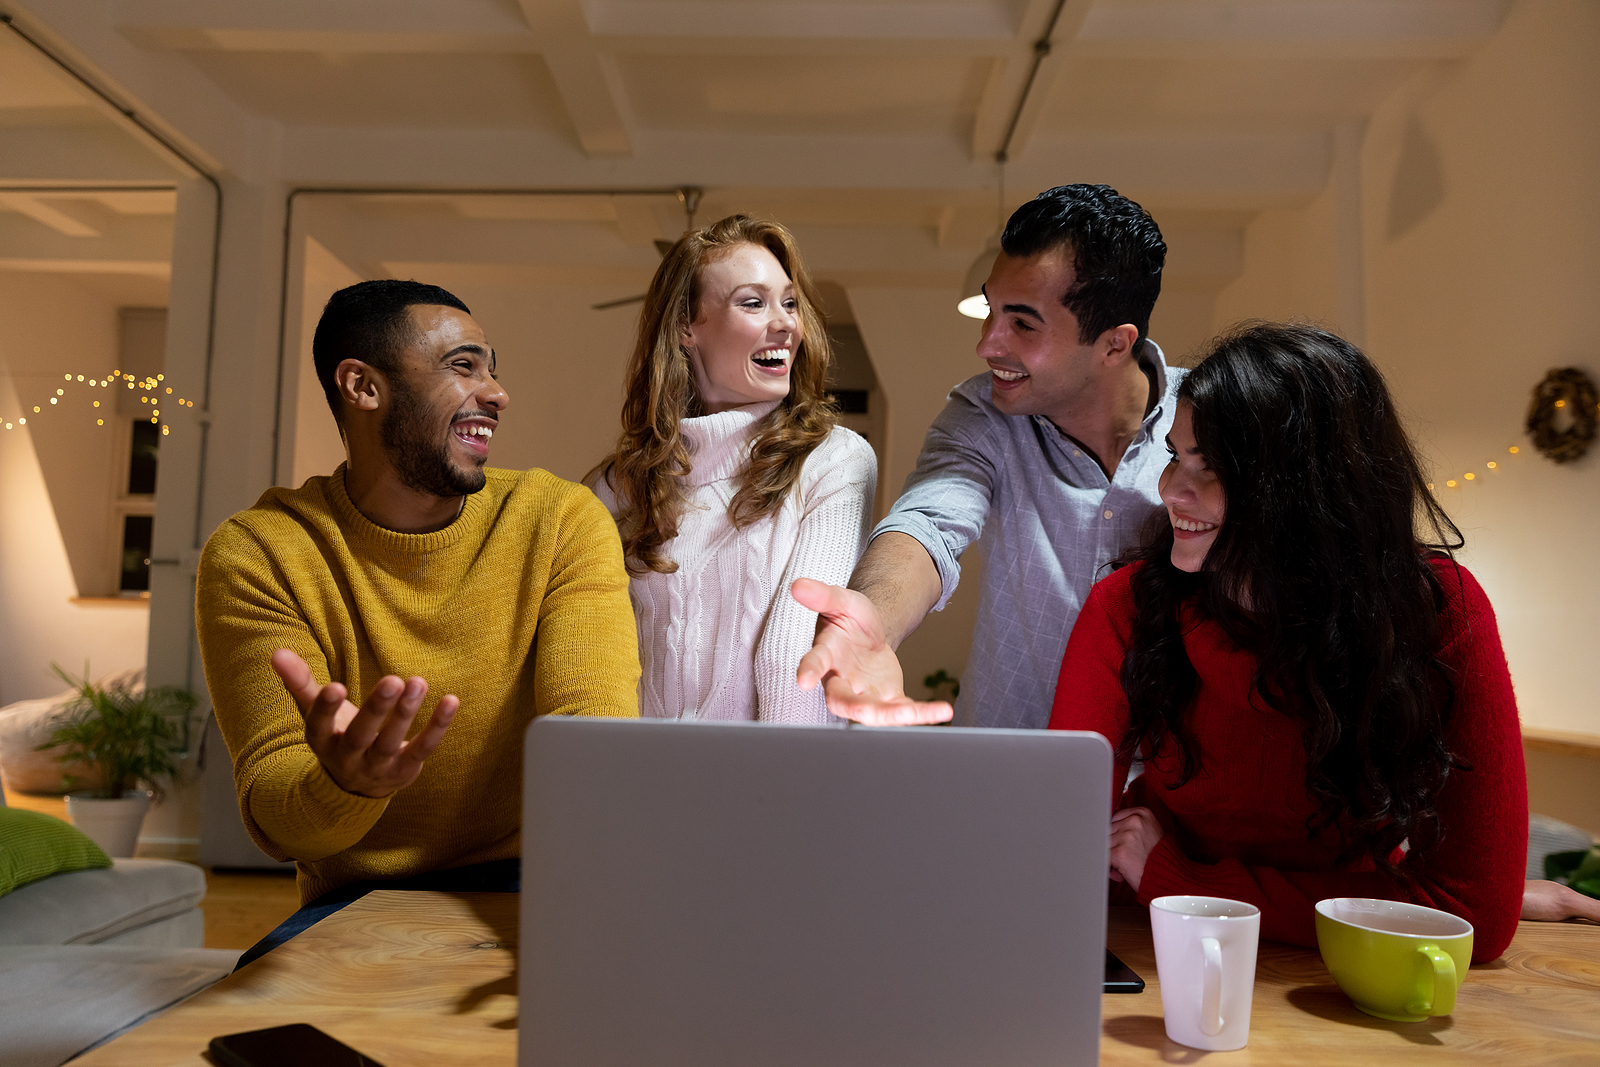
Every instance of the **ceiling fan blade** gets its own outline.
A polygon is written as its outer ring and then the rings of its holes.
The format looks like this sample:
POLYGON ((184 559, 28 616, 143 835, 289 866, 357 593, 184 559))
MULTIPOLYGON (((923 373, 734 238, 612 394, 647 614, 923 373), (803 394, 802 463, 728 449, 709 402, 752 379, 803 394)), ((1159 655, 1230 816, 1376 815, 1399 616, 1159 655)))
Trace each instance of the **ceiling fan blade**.
POLYGON ((660 256, 664 258, 676 242, 674 241, 659 239, 655 239, 653 242, 660 256))
POLYGON ((643 302, 646 298, 646 294, 639 294, 637 295, 592 305, 592 310, 604 310, 627 305, 643 302))

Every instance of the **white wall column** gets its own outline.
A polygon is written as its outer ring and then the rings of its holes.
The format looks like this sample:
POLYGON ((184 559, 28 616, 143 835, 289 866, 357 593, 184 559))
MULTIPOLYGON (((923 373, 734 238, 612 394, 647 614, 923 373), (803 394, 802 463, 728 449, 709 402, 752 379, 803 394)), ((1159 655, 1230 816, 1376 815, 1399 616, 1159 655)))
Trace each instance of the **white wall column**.
MULTIPOLYGON (((194 634, 194 578, 200 549, 213 529, 230 514, 247 507, 270 485, 277 381, 278 299, 281 276, 283 196, 279 185, 223 181, 222 245, 215 275, 215 323, 212 327, 213 243, 215 202, 210 184, 197 178, 180 186, 175 223, 171 295, 168 320, 167 383, 196 406, 172 409, 171 434, 163 439, 154 536, 148 655, 148 684, 185 686, 201 697, 200 718, 210 709, 194 634)), ((167 802, 152 810, 142 831, 145 841, 174 843, 198 841, 200 818, 198 785, 187 781, 172 788, 167 802)))

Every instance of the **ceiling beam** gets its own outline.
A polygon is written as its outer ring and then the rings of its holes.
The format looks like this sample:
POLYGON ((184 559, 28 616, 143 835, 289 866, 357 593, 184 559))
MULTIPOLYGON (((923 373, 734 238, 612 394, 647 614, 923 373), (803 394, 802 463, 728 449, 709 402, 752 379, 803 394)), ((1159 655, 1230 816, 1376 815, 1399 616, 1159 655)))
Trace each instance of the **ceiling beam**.
POLYGON ((626 157, 632 155, 631 114, 614 56, 593 46, 579 0, 518 0, 529 29, 540 42, 540 49, 585 154, 590 157, 626 157))
POLYGON ((176 50, 368 52, 538 51, 533 35, 514 10, 490 1, 441 3, 430 0, 277 0, 265 4, 245 0, 114 0, 110 20, 124 36, 146 47, 176 50))
POLYGON ((1455 58, 1471 53, 1497 32, 1509 6, 1508 0, 1185 0, 1184 4, 1136 0, 1128 3, 1095 5, 1084 21, 1073 49, 1075 55, 1134 59, 1194 56, 1216 57, 1455 58))
POLYGON ((102 232, 59 208, 30 195, 0 192, 0 208, 18 213, 46 226, 60 234, 71 237, 101 237, 102 232))
POLYGON ((143 264, 136 272, 149 273, 159 267, 164 272, 170 263, 173 223, 172 216, 129 216, 116 220, 97 235, 68 235, 56 225, 40 222, 17 213, 0 212, 0 253, 6 260, 29 263, 33 266, 10 269, 101 270, 100 264, 111 262, 143 264), (51 261, 61 265, 53 268, 37 266, 51 261))
MULTIPOLYGON (((285 181, 296 186, 386 186, 402 166, 416 187, 461 185, 460 158, 475 159, 474 183, 483 187, 580 188, 587 186, 657 188, 689 183, 705 186, 708 205, 727 187, 812 189, 820 200, 832 191, 852 203, 865 191, 977 193, 993 204, 994 164, 972 158, 966 143, 946 135, 891 137, 635 130, 633 157, 608 163, 598 181, 594 163, 570 139, 547 133, 512 134, 507 131, 366 129, 300 126, 286 129, 282 149, 285 181), (774 159, 787 161, 775 171, 774 159)), ((1326 132, 1190 133, 1154 131, 1099 135, 1036 135, 1027 154, 1006 168, 1007 199, 1014 204, 1045 188, 1073 181, 1106 182, 1149 204, 1245 210, 1307 203, 1325 187, 1330 157, 1326 132)), ((919 226, 934 222, 923 212, 919 226)))
POLYGON ((596 36, 720 39, 741 38, 756 40, 774 38, 900 40, 978 39, 1005 43, 1017 32, 1008 4, 989 0, 961 3, 827 3, 781 2, 760 3, 683 0, 668 2, 629 0, 592 0, 584 5, 588 29, 596 36))
POLYGON ((974 122, 971 145, 973 158, 993 161, 1002 146, 1007 146, 1010 159, 1021 156, 1043 106, 1061 72, 1067 50, 1093 5, 1093 0, 1065 0, 1052 28, 1050 21, 1056 10, 1057 0, 1030 0, 1010 53, 996 62, 987 81, 974 122), (1051 47, 1035 67, 1039 44, 1048 32, 1051 47), (1026 101, 1019 116, 1018 106, 1026 94, 1026 101))

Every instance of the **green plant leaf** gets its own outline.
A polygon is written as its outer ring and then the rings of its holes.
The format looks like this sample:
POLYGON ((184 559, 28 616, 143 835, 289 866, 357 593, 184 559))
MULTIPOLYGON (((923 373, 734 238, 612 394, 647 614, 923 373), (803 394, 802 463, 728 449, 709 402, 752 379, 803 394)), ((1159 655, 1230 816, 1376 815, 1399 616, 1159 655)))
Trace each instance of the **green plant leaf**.
POLYGON ((49 739, 37 749, 61 748, 55 759, 62 764, 80 763, 99 769, 102 784, 96 795, 114 799, 145 784, 159 797, 163 792, 163 782, 173 777, 186 753, 189 739, 189 715, 198 702, 193 694, 177 687, 153 687, 136 694, 127 686, 98 687, 90 682, 87 663, 82 679, 75 679, 53 663, 51 668, 78 693, 68 704, 49 739))

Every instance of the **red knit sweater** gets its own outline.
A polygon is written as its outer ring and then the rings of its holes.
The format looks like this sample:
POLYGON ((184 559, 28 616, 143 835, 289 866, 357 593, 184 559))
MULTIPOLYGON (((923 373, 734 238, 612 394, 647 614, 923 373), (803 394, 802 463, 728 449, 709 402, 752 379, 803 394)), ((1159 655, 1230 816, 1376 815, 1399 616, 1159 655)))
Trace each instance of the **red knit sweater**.
MULTIPOLYGON (((1400 864, 1415 878, 1410 883, 1381 872, 1369 860, 1337 868, 1340 849, 1336 829, 1308 839, 1305 820, 1318 808, 1307 791, 1301 724, 1251 697, 1255 657, 1232 643, 1219 625, 1186 608, 1183 642, 1200 680, 1187 725, 1199 741, 1200 768, 1190 781, 1173 789, 1182 767, 1170 738, 1124 793, 1119 805, 1150 807, 1167 832, 1146 862, 1137 897, 1141 904, 1167 894, 1201 894, 1247 901, 1262 909, 1262 937, 1314 948, 1314 903, 1327 897, 1352 896, 1406 900, 1454 913, 1474 924, 1474 962, 1496 959, 1516 932, 1523 888, 1528 826, 1526 782, 1514 694, 1492 607, 1477 581, 1464 569, 1442 558, 1433 562, 1447 599, 1440 618, 1441 657, 1456 687, 1447 747, 1473 769, 1452 771, 1437 801, 1444 835, 1430 855, 1400 864)), ((1135 617, 1130 579, 1137 568, 1128 566, 1095 585, 1070 637, 1056 691, 1050 728, 1096 731, 1118 747, 1129 723, 1120 671, 1135 617)), ((1125 781, 1130 762, 1119 758, 1114 783, 1125 781)))

